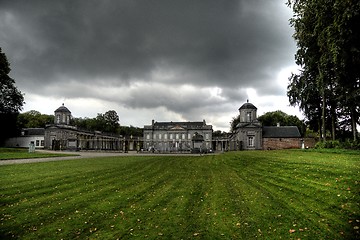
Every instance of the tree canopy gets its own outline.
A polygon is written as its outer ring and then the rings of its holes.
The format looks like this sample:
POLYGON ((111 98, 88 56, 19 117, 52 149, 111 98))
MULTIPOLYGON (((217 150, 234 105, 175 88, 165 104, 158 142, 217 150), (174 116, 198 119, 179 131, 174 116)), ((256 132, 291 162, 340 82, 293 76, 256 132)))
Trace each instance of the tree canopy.
POLYGON ((3 54, 1 47, 0 50, 0 146, 6 138, 16 135, 16 122, 17 116, 22 107, 24 103, 24 99, 23 95, 20 90, 19 91, 15 85, 15 80, 9 76, 10 70, 10 65, 4 52, 3 54))
POLYGON ((292 8, 294 14, 290 21, 295 30, 294 36, 298 49, 295 56, 295 61, 301 68, 299 74, 294 74, 289 78, 288 93, 289 100, 291 105, 298 105, 305 115, 311 129, 319 131, 325 141, 326 133, 330 132, 334 140, 337 133, 349 128, 355 141, 357 137, 356 125, 359 124, 360 109, 359 105, 360 97, 360 1, 350 0, 288 0, 288 6, 292 8))
POLYGON ((262 124, 264 126, 277 126, 278 123, 282 126, 297 126, 302 136, 304 135, 305 131, 305 126, 304 124, 297 116, 293 115, 289 115, 284 112, 277 110, 278 111, 268 112, 263 115, 259 116, 258 119, 262 124))
POLYGON ((19 91, 15 85, 15 80, 10 77, 9 74, 11 70, 10 65, 5 54, 3 53, 0 47, 0 113, 2 114, 13 113, 17 113, 21 110, 24 103, 24 99, 23 95, 20 90, 19 91))
POLYGON ((119 117, 115 110, 109 110, 104 114, 100 113, 94 118, 77 118, 73 119, 73 124, 77 126, 82 129, 90 131, 99 131, 127 136, 140 137, 142 136, 142 129, 137 127, 129 126, 120 126, 119 121, 119 117))
POLYGON ((54 122, 54 115, 50 115, 42 114, 39 112, 35 110, 32 110, 24 113, 20 113, 17 120, 18 128, 43 128, 48 124, 50 124, 54 122))

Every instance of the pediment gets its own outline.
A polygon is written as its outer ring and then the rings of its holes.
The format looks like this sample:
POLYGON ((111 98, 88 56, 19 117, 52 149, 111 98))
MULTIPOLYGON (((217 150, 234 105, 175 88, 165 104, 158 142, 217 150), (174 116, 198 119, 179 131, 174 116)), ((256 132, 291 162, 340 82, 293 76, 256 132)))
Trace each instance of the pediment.
POLYGON ((240 123, 235 127, 240 128, 261 128, 262 126, 260 123, 256 122, 252 122, 248 123, 240 123))
POLYGON ((177 125, 173 127, 168 130, 178 130, 176 131, 181 130, 186 130, 184 128, 179 125, 177 125))

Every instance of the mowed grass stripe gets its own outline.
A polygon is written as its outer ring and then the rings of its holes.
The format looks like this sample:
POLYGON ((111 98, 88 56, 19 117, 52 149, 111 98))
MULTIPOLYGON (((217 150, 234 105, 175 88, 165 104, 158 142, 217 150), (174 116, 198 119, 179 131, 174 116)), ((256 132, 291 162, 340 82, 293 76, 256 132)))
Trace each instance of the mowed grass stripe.
POLYGON ((193 157, 189 156, 173 157, 164 156, 88 159, 69 161, 7 166, 0 167, 1 193, 1 238, 42 239, 80 238, 99 239, 133 238, 144 239, 189 239, 193 238, 208 239, 253 239, 257 238, 272 239, 287 238, 316 239, 349 239, 357 237, 359 216, 359 156, 354 154, 341 154, 295 151, 255 151, 193 157))

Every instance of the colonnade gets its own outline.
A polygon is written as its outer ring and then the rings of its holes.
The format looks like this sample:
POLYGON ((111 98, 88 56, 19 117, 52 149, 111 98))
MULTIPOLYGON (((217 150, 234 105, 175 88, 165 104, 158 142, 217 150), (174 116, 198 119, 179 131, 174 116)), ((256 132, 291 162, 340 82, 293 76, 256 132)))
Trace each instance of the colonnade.
POLYGON ((78 133, 77 136, 77 148, 80 150, 122 150, 122 144, 123 140, 121 138, 108 136, 90 134, 78 133))

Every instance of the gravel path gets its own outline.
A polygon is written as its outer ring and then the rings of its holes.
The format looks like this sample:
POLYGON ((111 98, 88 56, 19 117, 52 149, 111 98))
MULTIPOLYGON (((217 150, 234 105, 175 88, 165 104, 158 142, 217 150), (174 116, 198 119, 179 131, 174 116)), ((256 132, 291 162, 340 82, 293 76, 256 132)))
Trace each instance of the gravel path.
MULTIPOLYGON (((6 160, 2 160, 0 161, 0 165, 22 164, 29 163, 45 162, 56 161, 69 160, 87 158, 107 157, 114 156, 148 156, 155 155, 168 156, 183 155, 190 156, 188 155, 197 156, 201 156, 198 154, 160 154, 144 153, 130 152, 126 153, 116 152, 103 152, 99 151, 99 152, 94 151, 80 152, 70 152, 62 151, 60 153, 69 154, 76 154, 80 156, 64 156, 58 157, 38 158, 22 159, 6 160)), ((35 150, 39 152, 50 153, 59 153, 59 152, 60 151, 39 150, 35 150)))

